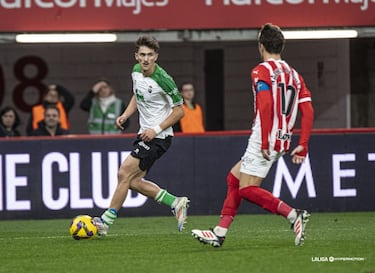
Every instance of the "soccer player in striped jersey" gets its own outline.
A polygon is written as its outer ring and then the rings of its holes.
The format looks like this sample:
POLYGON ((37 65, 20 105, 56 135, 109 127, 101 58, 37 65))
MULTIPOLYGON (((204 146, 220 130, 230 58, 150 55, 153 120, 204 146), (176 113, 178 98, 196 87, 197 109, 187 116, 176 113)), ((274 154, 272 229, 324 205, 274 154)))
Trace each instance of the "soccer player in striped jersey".
POLYGON ((241 160, 232 168, 227 177, 227 195, 222 208, 220 221, 213 230, 202 230, 196 229, 192 230, 192 235, 201 242, 217 247, 222 246, 228 230, 237 212, 242 199, 246 200, 257 205, 274 214, 282 215, 291 223, 295 236, 295 246, 304 244, 305 229, 309 216, 308 211, 293 208, 273 195, 268 191, 260 187, 263 180, 268 173, 273 163, 290 150, 291 138, 298 111, 301 113, 301 132, 298 144, 291 153, 293 163, 300 164, 304 161, 308 151, 308 144, 312 127, 314 115, 310 92, 301 76, 280 57, 285 44, 285 39, 279 27, 268 23, 261 27, 258 38, 258 50, 263 61, 252 70, 251 74, 255 113, 252 129, 247 148, 241 160))
POLYGON ((138 110, 140 127, 137 138, 134 143, 133 150, 120 166, 118 173, 118 184, 108 209, 99 217, 94 217, 94 222, 98 229, 98 236, 104 236, 117 217, 119 211, 125 201, 129 188, 170 207, 176 218, 178 230, 182 232, 187 216, 187 210, 190 200, 186 197, 177 197, 144 178, 156 160, 160 158, 170 147, 173 135, 172 125, 179 121, 185 115, 182 106, 183 100, 173 79, 167 72, 156 63, 158 57, 159 43, 153 36, 140 36, 135 44, 136 48, 135 58, 138 62, 133 68, 132 74, 133 86, 133 95, 125 111, 117 118, 116 123, 119 128, 123 129, 123 125, 128 119, 133 114, 138 110))

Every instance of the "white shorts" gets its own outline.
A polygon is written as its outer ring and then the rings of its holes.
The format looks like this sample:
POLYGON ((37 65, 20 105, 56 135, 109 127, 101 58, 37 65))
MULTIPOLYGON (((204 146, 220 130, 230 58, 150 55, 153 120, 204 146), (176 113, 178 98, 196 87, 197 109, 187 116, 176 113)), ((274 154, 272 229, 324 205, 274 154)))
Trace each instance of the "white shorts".
POLYGON ((249 137, 248 145, 244 154, 241 159, 242 159, 241 167, 240 172, 250 175, 256 176, 258 177, 265 178, 267 175, 274 162, 278 160, 283 154, 275 151, 271 149, 270 152, 270 156, 271 160, 269 161, 264 158, 261 151, 261 144, 254 141, 249 137))

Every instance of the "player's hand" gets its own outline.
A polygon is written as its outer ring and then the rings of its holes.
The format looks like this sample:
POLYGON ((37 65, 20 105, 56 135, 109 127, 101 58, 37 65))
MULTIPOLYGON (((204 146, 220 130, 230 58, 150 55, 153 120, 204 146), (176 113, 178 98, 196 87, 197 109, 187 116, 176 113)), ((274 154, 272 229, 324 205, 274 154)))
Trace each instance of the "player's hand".
POLYGON ((123 125, 127 120, 127 118, 123 116, 119 116, 116 120, 116 125, 119 129, 124 130, 126 129, 124 128, 123 125))
POLYGON ((261 151, 264 158, 268 161, 270 161, 271 160, 270 155, 270 153, 268 149, 264 149, 261 151))
POLYGON ((157 134, 156 133, 154 129, 150 128, 147 129, 140 134, 140 138, 145 142, 148 142, 155 138, 157 134))
POLYGON ((303 163, 304 160, 306 156, 305 155, 304 147, 302 145, 298 145, 292 152, 291 154, 292 156, 292 162, 295 164, 299 164, 303 163))

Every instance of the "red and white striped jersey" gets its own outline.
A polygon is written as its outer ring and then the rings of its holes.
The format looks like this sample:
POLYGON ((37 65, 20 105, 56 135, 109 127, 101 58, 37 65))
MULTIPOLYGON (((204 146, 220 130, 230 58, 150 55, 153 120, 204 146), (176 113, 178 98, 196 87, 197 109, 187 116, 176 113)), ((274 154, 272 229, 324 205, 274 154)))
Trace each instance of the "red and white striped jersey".
POLYGON ((261 144, 262 149, 272 149, 278 152, 289 151, 291 139, 297 116, 299 104, 311 101, 311 94, 302 77, 291 67, 284 60, 278 60, 270 59, 256 66, 251 73, 252 83, 252 87, 254 95, 254 107, 255 115, 253 123, 251 139, 261 144), (258 90, 258 84, 263 84, 262 82, 266 83, 270 89, 269 91, 258 90))

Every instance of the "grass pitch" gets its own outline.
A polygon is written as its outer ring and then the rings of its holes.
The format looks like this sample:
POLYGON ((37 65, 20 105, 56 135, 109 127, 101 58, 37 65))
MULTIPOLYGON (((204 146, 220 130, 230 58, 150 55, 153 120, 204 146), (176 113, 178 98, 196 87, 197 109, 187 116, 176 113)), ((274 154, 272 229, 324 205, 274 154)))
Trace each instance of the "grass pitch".
POLYGON ((184 232, 177 232, 176 220, 172 217, 121 218, 117 220, 108 237, 100 239, 77 241, 71 238, 68 232, 70 219, 50 220, 0 221, 0 272, 13 273, 40 273, 101 272, 110 273, 115 272, 176 273, 180 272, 193 273, 211 273, 257 272, 290 273, 299 272, 340 273, 351 272, 370 273, 375 272, 375 211, 364 213, 313 213, 308 224, 305 245, 301 247, 294 246, 294 235, 285 219, 270 214, 258 215, 241 215, 237 216, 222 248, 215 248, 201 244, 191 236, 190 230, 194 228, 206 229, 215 225, 219 216, 190 216, 184 232))

